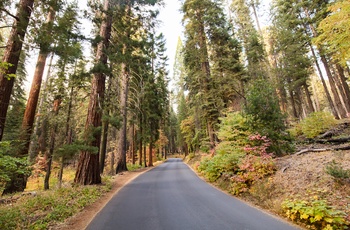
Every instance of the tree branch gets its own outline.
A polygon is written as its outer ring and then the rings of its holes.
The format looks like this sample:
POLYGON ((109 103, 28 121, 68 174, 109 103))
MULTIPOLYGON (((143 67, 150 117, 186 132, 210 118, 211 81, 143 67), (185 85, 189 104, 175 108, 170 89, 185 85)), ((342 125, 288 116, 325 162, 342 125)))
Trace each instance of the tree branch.
POLYGON ((19 17, 16 16, 12 14, 7 10, 3 8, 0 8, 0 11, 2 11, 6 13, 10 16, 14 18, 15 19, 17 20, 15 21, 19 21, 19 17))
POLYGON ((14 27, 11 25, 12 26, 8 25, 6 26, 0 26, 0 29, 9 28, 14 27))

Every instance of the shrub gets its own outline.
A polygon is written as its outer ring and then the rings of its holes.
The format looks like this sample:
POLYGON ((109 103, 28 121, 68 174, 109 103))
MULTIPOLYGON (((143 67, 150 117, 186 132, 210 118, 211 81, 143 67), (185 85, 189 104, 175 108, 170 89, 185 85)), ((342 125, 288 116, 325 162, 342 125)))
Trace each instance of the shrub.
POLYGON ((329 206, 325 200, 316 200, 311 201, 297 200, 293 201, 291 200, 287 200, 283 202, 282 207, 285 211, 286 216, 293 221, 298 221, 307 224, 309 228, 322 229, 347 229, 347 225, 350 223, 347 223, 345 218, 346 214, 344 212, 336 210, 329 206))
POLYGON ((341 167, 338 163, 333 160, 333 161, 326 166, 326 173, 330 175, 336 180, 340 182, 342 181, 350 178, 350 170, 346 170, 341 167))
POLYGON ((5 187, 7 182, 11 180, 11 178, 15 175, 22 175, 29 176, 31 173, 31 171, 26 158, 20 158, 14 157, 9 154, 13 149, 10 142, 0 142, 0 192, 2 192, 3 191, 5 187))
POLYGON ((248 131, 249 129, 247 125, 246 120, 241 113, 237 112, 231 112, 226 114, 226 116, 220 119, 221 121, 218 134, 218 138, 221 140, 216 149, 217 154, 227 154, 234 153, 238 148, 242 148, 248 144, 248 138, 251 133, 248 131))
POLYGON ((316 112, 312 113, 306 118, 302 121, 300 123, 301 129, 303 134, 308 138, 313 138, 322 133, 328 129, 338 123, 337 122, 337 121, 331 113, 327 112, 321 112, 316 112))
POLYGON ((199 172, 203 173, 204 177, 210 181, 210 182, 214 182, 220 177, 223 175, 233 175, 238 168, 238 164, 239 160, 242 156, 242 153, 238 152, 234 154, 218 154, 211 158, 211 157, 206 158, 202 161, 201 162, 198 168, 199 172))
POLYGON ((268 147, 270 146, 271 142, 266 136, 256 135, 251 135, 249 139, 252 143, 243 150, 248 154, 243 158, 242 158, 238 165, 239 169, 237 173, 231 177, 232 184, 231 189, 233 194, 239 194, 245 192, 247 192, 254 183, 274 173, 276 169, 275 165, 272 158, 273 154, 267 152, 268 147))

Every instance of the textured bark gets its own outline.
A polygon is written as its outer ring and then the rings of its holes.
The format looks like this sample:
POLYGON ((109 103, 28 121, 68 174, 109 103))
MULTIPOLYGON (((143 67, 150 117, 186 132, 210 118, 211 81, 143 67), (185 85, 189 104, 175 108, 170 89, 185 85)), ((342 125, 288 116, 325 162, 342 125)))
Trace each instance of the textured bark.
MULTIPOLYGON (((20 152, 20 155, 27 155, 29 150, 30 138, 31 138, 34 121, 36 109, 37 108, 40 91, 44 71, 48 54, 47 46, 43 45, 40 50, 37 61, 33 79, 24 115, 22 122, 22 128, 23 134, 21 140, 24 145, 20 152)), ((49 25, 53 23, 55 16, 55 12, 51 6, 48 14, 46 24, 49 25)), ((51 33, 51 28, 49 26, 47 31, 49 37, 51 33)))
MULTIPOLYGON (((105 85, 105 74, 97 71, 93 76, 91 87, 90 101, 89 102, 87 118, 85 126, 85 131, 88 136, 93 131, 92 141, 91 142, 87 136, 87 142, 89 146, 100 148, 100 143, 101 133, 96 131, 96 129, 101 128, 102 122, 102 104, 104 99, 105 85)), ((78 165, 74 181, 76 183, 84 185, 97 184, 101 183, 101 179, 99 167, 99 154, 85 150, 80 153, 78 165)), ((103 40, 98 45, 96 53, 96 63, 103 66, 107 66, 107 58, 106 51, 108 47, 111 33, 111 25, 112 19, 110 15, 105 13, 109 11, 109 0, 104 0, 104 7, 103 20, 100 29, 100 36, 103 40)))
POLYGON ((16 74, 17 69, 21 51, 24 39, 33 7, 34 0, 20 0, 16 14, 17 18, 12 28, 6 47, 2 61, 11 65, 7 70, 1 70, 0 73, 0 142, 2 139, 5 125, 6 117, 11 95, 14 83, 15 77, 8 77, 9 74, 16 74))
POLYGON ((116 172, 117 174, 124 171, 127 171, 126 153, 127 147, 127 105, 128 97, 129 79, 129 75, 126 64, 124 63, 123 62, 122 67, 121 92, 120 99, 122 115, 123 119, 122 127, 120 131, 119 140, 119 148, 117 160, 116 172))

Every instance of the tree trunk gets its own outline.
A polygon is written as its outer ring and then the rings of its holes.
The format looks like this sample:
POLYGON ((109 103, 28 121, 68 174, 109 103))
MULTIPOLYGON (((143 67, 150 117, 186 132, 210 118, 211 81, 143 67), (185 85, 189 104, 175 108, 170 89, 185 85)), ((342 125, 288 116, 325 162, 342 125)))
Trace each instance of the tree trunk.
MULTIPOLYGON (((340 117, 341 118, 345 118, 346 116, 346 112, 341 101, 340 96, 339 98, 339 93, 335 84, 335 82, 333 74, 331 72, 328 61, 324 55, 321 55, 321 60, 325 68, 329 81, 331 90, 333 95, 335 106, 335 107, 337 110, 340 117)), ((322 50, 321 51, 322 53, 322 50)))
POLYGON ((139 134, 140 132, 139 136, 140 134, 139 143, 139 165, 142 166, 142 161, 143 153, 142 155, 143 145, 143 138, 142 134, 143 136, 142 121, 142 115, 140 115, 140 129, 139 134))
MULTIPOLYGON (((93 76, 91 87, 90 101, 89 102, 87 118, 85 126, 85 130, 87 137, 87 144, 92 147, 99 148, 100 144, 101 133, 96 130, 102 126, 102 104, 104 99, 105 85, 105 74, 97 71, 93 76), (92 141, 88 140, 90 134, 93 134, 92 141)), ((83 150, 80 154, 79 161, 74 181, 76 183, 85 185, 101 183, 101 179, 99 167, 99 153, 94 153, 88 150, 83 150)), ((100 36, 103 40, 98 45, 96 55, 96 64, 106 66, 107 64, 107 54, 104 52, 108 49, 111 32, 112 17, 106 13, 109 9, 109 0, 104 0, 104 7, 103 20, 100 29, 100 36)))
MULTIPOLYGON (((0 142, 2 139, 5 125, 6 117, 11 95, 14 83, 15 77, 10 76, 16 73, 24 39, 33 7, 34 0, 21 0, 18 6, 16 16, 16 20, 13 26, 7 43, 2 62, 10 64, 9 68, 5 70, 0 70, 0 142)), ((23 191, 25 187, 25 182, 23 187, 21 182, 18 191, 23 191)), ((11 188, 7 190, 11 193, 11 188)), ((15 187, 13 192, 17 191, 15 187)))
MULTIPOLYGON (((44 92, 40 98, 39 107, 38 105, 38 110, 35 122, 34 128, 34 135, 36 136, 38 134, 40 123, 41 118, 43 109, 43 105, 46 100, 46 94, 47 84, 49 80, 51 75, 51 71, 53 59, 54 55, 52 54, 50 58, 49 66, 48 69, 46 77, 46 79, 44 82, 42 91, 44 92)), ((37 155, 37 145, 36 138, 32 138, 31 141, 29 151, 29 162, 34 162, 35 159, 37 155)))
MULTIPOLYGON (((38 57, 35 70, 33 79, 26 107, 22 123, 22 130, 23 134, 21 140, 23 143, 23 148, 21 148, 20 155, 24 156, 28 154, 29 147, 34 121, 37 106, 40 93, 41 85, 44 71, 48 54, 48 44, 41 44, 41 46, 38 57)), ((49 25, 53 23, 55 16, 55 12, 51 6, 47 18, 46 24, 49 25)), ((47 31, 45 31, 50 37, 52 28, 48 27, 47 31)))
POLYGON ((102 135, 100 149, 100 173, 103 174, 105 165, 105 161, 107 148, 108 130, 109 126, 109 122, 107 120, 103 120, 102 123, 102 135))
POLYGON ((136 132, 135 129, 135 125, 133 122, 132 127, 132 134, 131 141, 132 139, 131 148, 131 152, 132 164, 135 165, 135 155, 136 149, 136 145, 135 141, 136 143, 135 136, 136 136, 135 133, 136 132))
POLYGON ((315 63, 317 69, 323 86, 325 91, 328 102, 333 115, 336 118, 334 119, 339 119, 339 116, 337 111, 334 105, 333 100, 330 95, 328 88, 323 75, 321 69, 319 65, 315 51, 311 44, 309 44, 315 63))
POLYGON ((126 64, 124 62, 122 65, 122 73, 121 90, 121 94, 120 99, 123 122, 119 137, 119 148, 117 160, 116 173, 117 174, 124 171, 127 171, 126 152, 127 146, 127 107, 129 80, 129 75, 126 64))
POLYGON ((143 157, 144 162, 144 166, 147 167, 147 159, 146 154, 147 156, 146 152, 147 153, 146 149, 146 145, 143 145, 143 153, 144 159, 143 157))
POLYGON ((305 92, 307 104, 308 106, 308 112, 315 112, 315 107, 314 109, 313 103, 311 98, 311 94, 309 90, 308 86, 305 82, 303 85, 303 87, 305 92))
POLYGON ((152 133, 150 136, 149 151, 148 167, 152 167, 153 165, 153 154, 152 156, 153 148, 153 142, 152 133))
POLYGON ((346 81, 346 78, 344 73, 344 69, 338 64, 336 64, 337 74, 338 72, 340 84, 342 89, 343 89, 344 95, 344 102, 348 113, 350 113, 350 91, 349 86, 346 81))
MULTIPOLYGON (((47 190, 49 189, 49 181, 51 173, 52 161, 55 144, 56 133, 57 131, 58 125, 56 121, 51 130, 50 137, 50 147, 48 152, 46 152, 46 156, 45 157, 47 161, 46 166, 46 172, 44 180, 44 189, 47 190)), ((61 102, 62 101, 61 98, 58 98, 54 100, 53 111, 53 117, 55 120, 55 118, 58 114, 61 102)))
MULTIPOLYGON (((71 114, 72 110, 73 100, 74 91, 74 87, 72 86, 70 90, 68 107, 66 123, 66 127, 65 134, 66 137, 65 144, 70 144, 73 142, 72 137, 72 131, 70 125, 71 114)), ((66 157, 62 156, 60 158, 60 163, 59 178, 58 187, 61 188, 63 175, 64 168, 65 158, 66 157)))

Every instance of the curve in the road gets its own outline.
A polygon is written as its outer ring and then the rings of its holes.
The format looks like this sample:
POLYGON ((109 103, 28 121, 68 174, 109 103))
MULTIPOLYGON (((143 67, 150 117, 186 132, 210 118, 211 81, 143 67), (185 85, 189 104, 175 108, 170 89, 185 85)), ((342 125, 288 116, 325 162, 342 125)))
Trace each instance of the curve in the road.
POLYGON ((89 230, 201 230, 293 230, 298 228, 280 219, 252 207, 241 201, 218 190, 209 185, 198 177, 190 168, 179 159, 169 159, 167 162, 141 175, 119 191, 92 221, 87 228, 89 230))

